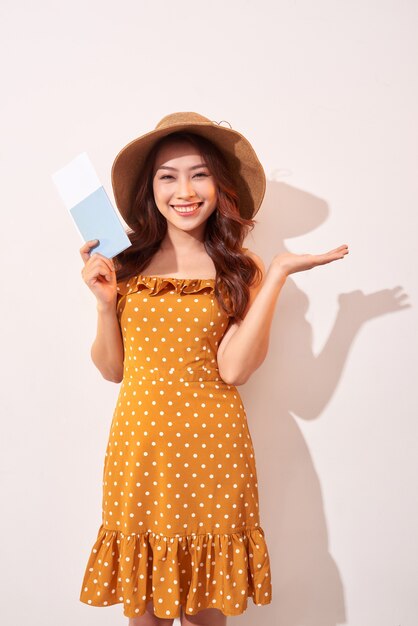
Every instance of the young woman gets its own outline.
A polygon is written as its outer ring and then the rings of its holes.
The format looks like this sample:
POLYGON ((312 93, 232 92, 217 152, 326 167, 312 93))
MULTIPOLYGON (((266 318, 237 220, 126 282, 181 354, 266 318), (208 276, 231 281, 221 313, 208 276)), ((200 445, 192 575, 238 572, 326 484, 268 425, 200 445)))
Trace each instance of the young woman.
POLYGON ((269 554, 259 515, 258 487, 254 451, 246 414, 237 386, 245 384, 267 355, 270 329, 277 299, 288 275, 343 258, 348 251, 346 244, 323 255, 277 254, 266 271, 261 258, 242 246, 265 194, 265 173, 251 145, 241 134, 195 113, 176 113, 164 117, 154 130, 126 145, 116 158, 111 172, 117 207, 130 227, 131 246, 112 260, 94 252, 97 240, 88 242, 79 250, 85 264, 81 275, 97 299, 98 327, 91 354, 94 363, 107 380, 122 383, 111 426, 103 473, 102 523, 88 561, 79 600, 100 607, 123 603, 130 626, 170 624, 180 615, 182 626, 193 625, 225 626, 227 617, 245 612, 249 595, 257 606, 271 603, 272 593, 269 554))

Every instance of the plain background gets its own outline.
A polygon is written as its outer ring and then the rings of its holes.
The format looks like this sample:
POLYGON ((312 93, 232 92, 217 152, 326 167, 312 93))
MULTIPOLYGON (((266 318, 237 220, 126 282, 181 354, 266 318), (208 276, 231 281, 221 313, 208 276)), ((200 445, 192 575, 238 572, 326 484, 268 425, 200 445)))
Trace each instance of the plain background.
POLYGON ((267 267, 277 252, 322 253, 346 243, 351 251, 343 260, 289 277, 277 303, 268 358, 241 391, 256 451, 261 517, 272 561, 273 603, 257 608, 249 597, 247 612, 227 623, 284 626, 413 626, 418 622, 417 381, 417 300, 418 4, 411 0, 224 1, 50 2, 1 2, 2 84, 1 112, 2 272, 1 526, 1 623, 37 626, 104 626, 128 624, 121 607, 93 608, 78 601, 84 569, 100 524, 102 469, 109 428, 119 386, 104 380, 89 358, 96 327, 95 298, 81 279, 80 239, 49 177, 83 150, 88 152, 111 198, 110 168, 117 153, 127 142, 152 129, 164 115, 177 111, 196 111, 215 121, 225 120, 251 140, 269 180, 264 203, 256 217, 258 224, 245 244, 262 256, 267 267))

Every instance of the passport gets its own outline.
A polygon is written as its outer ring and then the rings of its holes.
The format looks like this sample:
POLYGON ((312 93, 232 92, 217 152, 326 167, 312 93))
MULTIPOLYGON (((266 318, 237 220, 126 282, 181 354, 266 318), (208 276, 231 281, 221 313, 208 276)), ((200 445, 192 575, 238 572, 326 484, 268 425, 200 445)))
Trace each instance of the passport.
POLYGON ((104 188, 86 152, 82 152, 65 166, 51 175, 53 181, 63 202, 70 214, 81 237, 84 242, 95 239, 99 239, 99 244, 92 248, 90 254, 98 252, 108 258, 112 258, 132 245, 111 201, 104 188))

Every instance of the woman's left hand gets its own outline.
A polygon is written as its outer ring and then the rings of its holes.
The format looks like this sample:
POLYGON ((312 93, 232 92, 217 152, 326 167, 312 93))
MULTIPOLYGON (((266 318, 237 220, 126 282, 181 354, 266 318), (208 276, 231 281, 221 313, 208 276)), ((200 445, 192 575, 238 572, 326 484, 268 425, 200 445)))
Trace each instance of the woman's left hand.
POLYGON ((275 267, 283 274, 287 276, 290 274, 311 269, 319 265, 323 265, 342 258, 348 253, 348 247, 345 243, 337 248, 323 254, 314 255, 310 254, 281 253, 274 257, 270 265, 275 267))

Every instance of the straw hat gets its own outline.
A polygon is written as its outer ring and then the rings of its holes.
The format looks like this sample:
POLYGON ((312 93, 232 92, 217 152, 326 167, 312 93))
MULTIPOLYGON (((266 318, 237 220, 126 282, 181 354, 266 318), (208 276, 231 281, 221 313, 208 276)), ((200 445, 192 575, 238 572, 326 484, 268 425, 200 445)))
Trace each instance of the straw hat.
POLYGON ((128 224, 127 215, 133 201, 139 174, 153 145, 163 137, 178 131, 189 131, 207 138, 221 150, 235 179, 239 200, 239 207, 241 215, 248 219, 252 218, 259 209, 265 194, 266 184, 265 172, 254 150, 248 140, 238 132, 211 120, 197 113, 191 112, 177 112, 166 116, 159 122, 154 130, 143 135, 127 144, 117 155, 113 163, 111 174, 112 183, 116 204, 123 218, 128 224))

